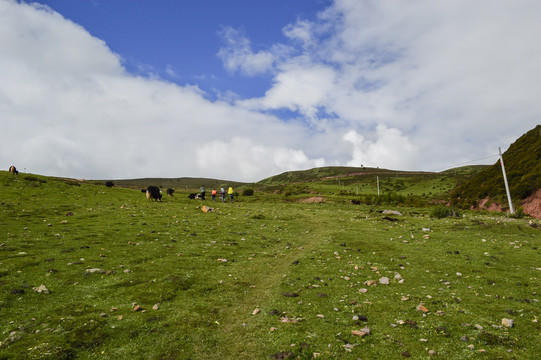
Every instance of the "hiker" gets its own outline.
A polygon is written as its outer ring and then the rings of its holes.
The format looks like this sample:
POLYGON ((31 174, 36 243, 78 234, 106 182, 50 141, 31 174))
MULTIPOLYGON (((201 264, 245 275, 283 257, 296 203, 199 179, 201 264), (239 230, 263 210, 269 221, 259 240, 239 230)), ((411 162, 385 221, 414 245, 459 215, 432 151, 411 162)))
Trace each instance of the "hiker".
POLYGON ((232 187, 229 187, 228 192, 230 199, 231 202, 233 202, 233 194, 234 192, 232 187))
POLYGON ((214 202, 215 202, 216 195, 217 193, 216 189, 213 189, 211 193, 213 203, 214 202))
POLYGON ((225 189, 222 187, 220 191, 221 191, 221 194, 220 199, 224 202, 225 202, 226 194, 225 189))
POLYGON ((203 184, 200 189, 201 200, 204 201, 205 199, 205 189, 203 184))

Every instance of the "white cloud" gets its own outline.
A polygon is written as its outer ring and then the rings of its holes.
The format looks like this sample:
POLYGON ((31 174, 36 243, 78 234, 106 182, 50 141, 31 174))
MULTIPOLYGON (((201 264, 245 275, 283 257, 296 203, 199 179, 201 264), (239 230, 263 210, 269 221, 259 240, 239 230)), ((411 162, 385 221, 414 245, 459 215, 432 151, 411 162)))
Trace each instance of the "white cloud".
MULTIPOLYGON (((151 76, 137 76, 126 72, 121 57, 82 28, 46 7, 8 0, 0 0, 0 122, 3 137, 0 147, 0 163, 5 168, 12 164, 36 173, 87 178, 198 176, 255 180, 284 171, 330 164, 363 165, 415 170, 434 170, 493 154, 539 123, 541 107, 537 94, 541 93, 541 70, 537 59, 541 57, 540 28, 537 14, 541 13, 541 2, 530 0, 429 1, 423 0, 401 1, 337 0, 316 18, 300 20, 282 29, 286 43, 255 49, 249 39, 233 28, 225 27, 222 35, 226 43, 219 53, 225 68, 234 75, 271 75, 274 79, 263 97, 242 98, 232 92, 224 92, 217 101, 209 101, 198 85, 179 86, 151 76), (283 111, 289 112, 283 120, 276 115, 283 111)), ((173 78, 177 73, 171 65, 165 71, 173 78)))
POLYGON ((226 69, 232 72, 239 71, 248 76, 251 76, 264 73, 271 69, 275 60, 275 56, 271 52, 265 51, 253 52, 249 41, 246 37, 242 36, 240 32, 230 27, 225 27, 222 32, 222 37, 226 40, 227 46, 220 49, 218 55, 222 60, 226 69))
POLYGON ((298 20, 295 24, 291 24, 285 27, 283 30, 284 35, 291 39, 295 41, 299 41, 302 45, 302 47, 306 49, 311 47, 315 44, 313 23, 309 21, 303 20, 298 20))
MULTIPOLYGON (((539 123, 541 104, 536 98, 541 89, 541 70, 537 60, 541 55, 541 43, 537 40, 541 31, 536 15, 541 11, 541 3, 533 0, 507 1, 466 1, 439 2, 419 0, 405 2, 400 0, 378 1, 337 0, 313 22, 300 22, 285 28, 284 33, 292 39, 301 41, 300 54, 277 61, 273 84, 263 97, 239 102, 254 110, 287 109, 298 111, 309 118, 312 123, 324 122, 317 128, 329 130, 328 113, 342 121, 337 130, 344 130, 344 121, 354 131, 383 137, 386 133, 369 131, 379 124, 399 131, 420 149, 416 163, 429 170, 481 157, 509 143, 539 123)), ((384 137, 373 140, 372 151, 360 151, 365 154, 395 150, 384 137)), ((395 162, 388 158, 381 166, 392 166, 395 162)), ((401 164, 409 164, 405 150, 401 164)), ((353 163, 359 153, 351 153, 353 163)))
POLYGON ((347 142, 351 143, 353 147, 352 158, 347 164, 349 166, 357 166, 380 167, 383 165, 387 168, 399 170, 409 170, 414 169, 420 165, 418 162, 419 154, 419 148, 410 141, 407 137, 403 135, 399 129, 390 129, 383 125, 378 125, 376 132, 376 138, 374 141, 366 140, 362 135, 357 133, 355 130, 351 130, 344 135, 343 139, 347 142))
POLYGON ((311 159, 301 150, 297 150, 289 148, 262 145, 247 138, 234 137, 229 141, 216 140, 201 144, 197 150, 197 167, 204 173, 211 174, 211 177, 220 177, 219 174, 230 173, 236 174, 236 180, 245 181, 253 180, 254 178, 259 179, 269 176, 269 169, 273 175, 294 169, 307 169, 326 165, 324 159, 311 159))
MULTIPOLYGON (((169 177, 182 176, 208 176, 211 169, 202 167, 196 161, 200 147, 209 141, 234 134, 245 138, 264 133, 268 137, 257 141, 269 157, 278 156, 286 149, 293 154, 299 154, 294 145, 282 148, 280 144, 293 144, 303 128, 294 124, 284 124, 275 117, 234 107, 222 101, 210 102, 198 86, 180 86, 152 77, 141 77, 128 74, 122 66, 118 56, 109 50, 104 42, 93 37, 81 27, 42 7, 7 0, 0 3, 0 106, 3 140, 0 144, 0 161, 6 169, 11 164, 34 173, 82 178, 123 178, 157 176, 169 177), (277 143, 276 148, 269 147, 269 143, 277 143)), ((254 176, 274 176, 271 166, 262 163, 256 168, 223 168, 224 173, 212 172, 217 178, 260 180, 254 176)), ((311 161, 303 157, 300 161, 286 163, 292 166, 311 161)))

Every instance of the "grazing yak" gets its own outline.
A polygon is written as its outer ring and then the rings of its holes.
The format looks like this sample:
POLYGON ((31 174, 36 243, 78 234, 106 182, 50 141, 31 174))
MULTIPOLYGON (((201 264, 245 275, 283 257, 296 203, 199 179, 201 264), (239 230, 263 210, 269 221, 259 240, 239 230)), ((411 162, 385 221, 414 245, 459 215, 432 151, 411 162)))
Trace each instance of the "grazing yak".
POLYGON ((171 188, 168 188, 167 191, 167 195, 172 197, 175 190, 171 188))
POLYGON ((156 201, 161 201, 162 199, 162 195, 161 195, 159 187, 155 186, 148 186, 146 190, 146 196, 149 200, 150 202, 153 198, 156 201))
POLYGON ((188 198, 191 199, 200 199, 201 197, 201 195, 196 193, 192 193, 188 195, 188 198))
POLYGON ((18 172, 15 166, 12 165, 11 167, 10 165, 9 172, 12 174, 18 174, 18 172))

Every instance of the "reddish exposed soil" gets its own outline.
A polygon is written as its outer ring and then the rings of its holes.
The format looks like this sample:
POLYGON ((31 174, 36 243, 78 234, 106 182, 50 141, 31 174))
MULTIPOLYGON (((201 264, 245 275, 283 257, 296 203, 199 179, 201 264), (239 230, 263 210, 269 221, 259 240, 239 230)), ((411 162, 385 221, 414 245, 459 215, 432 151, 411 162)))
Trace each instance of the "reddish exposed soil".
MULTIPOLYGON (((525 214, 537 218, 541 218, 541 189, 539 189, 527 198, 521 201, 521 206, 525 214)), ((479 201, 479 210, 497 211, 502 212, 502 204, 491 202, 488 197, 479 201)))
POLYGON ((521 202, 521 205, 523 209, 524 213, 536 218, 541 218, 541 189, 538 189, 537 191, 521 202))

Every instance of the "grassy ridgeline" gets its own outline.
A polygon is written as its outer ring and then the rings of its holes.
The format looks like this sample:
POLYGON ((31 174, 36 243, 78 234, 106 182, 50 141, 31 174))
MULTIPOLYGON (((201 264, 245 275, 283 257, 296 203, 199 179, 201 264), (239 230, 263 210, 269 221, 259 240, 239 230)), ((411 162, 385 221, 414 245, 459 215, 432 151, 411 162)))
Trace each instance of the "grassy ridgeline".
POLYGON ((429 208, 397 208, 403 215, 380 214, 384 207, 351 205, 340 193, 345 185, 317 185, 315 190, 324 194, 322 203, 300 203, 294 194, 256 192, 254 196, 237 198, 235 203, 204 202, 215 210, 204 214, 200 208, 202 203, 187 199, 182 190, 160 203, 149 202, 140 191, 95 185, 22 174, 15 176, 0 172, 0 358, 113 359, 232 359, 307 358, 342 359, 427 358, 432 350, 435 358, 467 358, 536 359, 541 349, 539 315, 541 233, 524 219, 508 219, 499 214, 466 212, 463 218, 432 219, 429 208), (351 332, 369 327, 370 333, 360 338, 351 332), (512 329, 502 326, 503 317, 515 320, 512 329), (34 291, 43 284, 49 293, 34 291))

